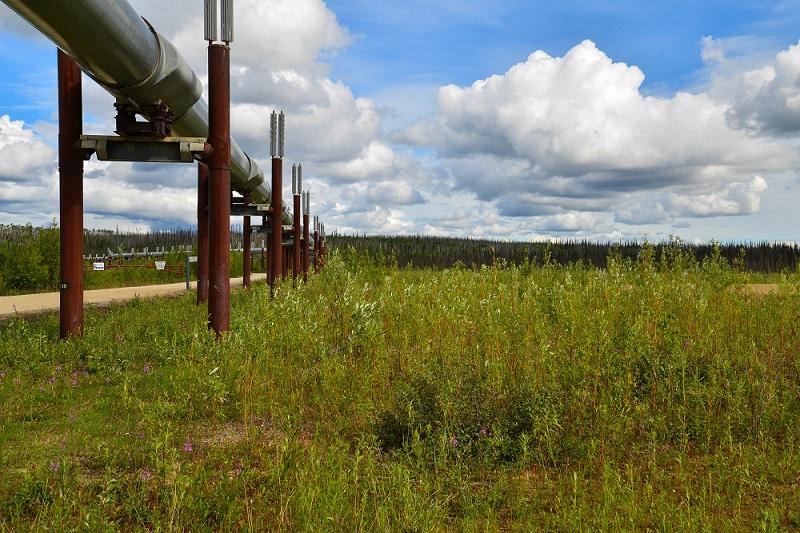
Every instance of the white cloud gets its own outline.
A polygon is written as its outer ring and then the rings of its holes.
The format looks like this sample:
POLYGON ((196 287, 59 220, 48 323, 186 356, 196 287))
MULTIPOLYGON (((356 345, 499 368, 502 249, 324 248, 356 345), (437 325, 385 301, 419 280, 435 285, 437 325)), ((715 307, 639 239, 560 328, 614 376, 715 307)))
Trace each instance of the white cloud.
POLYGON ((55 161, 55 152, 47 145, 36 137, 33 130, 26 127, 23 121, 14 120, 8 115, 2 115, 0 119, 0 182, 14 182, 22 185, 20 189, 25 188, 25 184, 39 183, 52 168, 55 161))
MULTIPOLYGON (((485 201, 497 200, 504 213, 525 216, 581 211, 616 213, 630 220, 630 202, 660 206, 650 212, 654 221, 686 216, 696 217, 744 214, 757 211, 766 182, 756 174, 788 168, 796 160, 785 145, 732 128, 727 119, 730 105, 707 94, 678 93, 672 98, 647 97, 640 92, 645 75, 636 67, 614 62, 590 41, 585 41, 560 58, 539 51, 504 74, 477 81, 469 87, 446 86, 440 89, 438 115, 434 120, 420 122, 395 137, 410 144, 436 147, 460 187, 474 192, 485 201)), ((714 49, 705 51, 708 59, 721 57, 714 49)))
POLYGON ((797 135, 800 131, 800 43, 777 54, 769 63, 758 68, 737 72, 725 72, 715 77, 712 89, 718 96, 732 102, 728 117, 732 126, 745 129, 751 132, 778 135, 797 135))

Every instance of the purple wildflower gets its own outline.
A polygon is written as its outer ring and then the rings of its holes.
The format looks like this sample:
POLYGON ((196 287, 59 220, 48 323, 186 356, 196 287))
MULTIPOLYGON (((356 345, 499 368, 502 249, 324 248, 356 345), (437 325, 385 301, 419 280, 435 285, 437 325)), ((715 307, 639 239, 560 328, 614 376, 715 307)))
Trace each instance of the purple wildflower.
POLYGON ((187 437, 183 447, 183 452, 187 453, 191 453, 194 451, 193 444, 189 438, 187 437))
POLYGON ((453 447, 457 447, 459 443, 459 442, 456 436, 454 435, 453 435, 450 440, 450 445, 453 447))
POLYGON ((79 383, 77 377, 76 377, 73 375, 70 382, 72 387, 77 387, 79 383))
POLYGON ((231 479, 236 478, 240 476, 242 472, 242 468, 240 466, 236 466, 230 473, 230 475, 231 479))
POLYGON ((488 427, 486 426, 482 426, 479 431, 477 435, 479 438, 483 438, 487 437, 491 435, 491 433, 488 427))
POLYGON ((149 375, 150 374, 152 370, 152 365, 151 367, 150 363, 145 363, 143 368, 143 372, 145 375, 149 375))
POLYGON ((141 470, 140 477, 141 481, 147 481, 151 479, 153 475, 151 470, 146 467, 141 470))
POLYGON ((54 385, 55 384, 57 380, 56 376, 51 376, 48 381, 48 382, 50 385, 54 385))
POLYGON ((60 468, 60 463, 57 461, 52 461, 50 465, 49 464, 49 469, 54 472, 58 471, 60 468))
POLYGON ((0 381, 2 381, 4 380, 6 376, 6 372, 2 371, 0 371, 0 381))

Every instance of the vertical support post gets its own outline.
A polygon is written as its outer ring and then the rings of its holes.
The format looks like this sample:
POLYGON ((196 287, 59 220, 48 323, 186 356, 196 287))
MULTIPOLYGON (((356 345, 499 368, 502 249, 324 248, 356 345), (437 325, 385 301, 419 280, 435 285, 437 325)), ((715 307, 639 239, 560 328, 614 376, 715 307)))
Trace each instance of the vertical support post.
POLYGON ((320 266, 320 252, 319 243, 318 218, 316 215, 314 218, 314 237, 313 235, 314 243, 314 271, 318 273, 320 266))
POLYGON ((190 252, 187 251, 185 261, 185 278, 186 290, 189 291, 190 289, 191 273, 191 269, 190 252))
POLYGON ((302 181, 302 164, 297 167, 297 177, 294 184, 293 227, 293 278, 295 282, 295 287, 301 268, 301 203, 302 181))
POLYGON ((230 174, 231 141, 230 136, 230 47, 226 44, 210 44, 208 48, 209 58, 209 141, 213 149, 209 170, 210 174, 209 261, 209 327, 219 336, 230 329, 230 197, 231 193, 230 174))
POLYGON ((272 234, 271 239, 270 274, 269 278, 273 291, 275 286, 282 276, 283 262, 282 229, 283 204, 282 199, 282 182, 284 146, 283 136, 284 128, 284 114, 277 115, 273 112, 271 119, 272 140, 271 144, 272 160, 272 180, 271 225, 272 234))
POLYGON ((282 276, 282 215, 283 211, 282 204, 282 159, 276 157, 272 159, 272 185, 271 218, 270 269, 270 283, 274 289, 275 285, 282 276))
MULTIPOLYGON (((243 284, 246 289, 251 289, 252 258, 252 240, 251 217, 245 215, 243 225, 243 284)), ((245 197, 245 203, 247 206, 250 202, 250 196, 248 193, 245 197)))
POLYGON ((317 226, 317 231, 318 235, 317 242, 319 250, 318 249, 317 270, 320 271, 324 268, 324 245, 323 228, 322 224, 318 219, 317 226))
POLYGON ((310 191, 305 194, 305 203, 303 217, 303 265, 304 281, 308 282, 308 278, 310 259, 310 230, 309 226, 310 210, 310 191))
POLYGON ((84 322, 83 294, 84 286, 83 257, 83 157, 80 145, 83 124, 82 111, 82 88, 81 71, 74 61, 59 49, 58 55, 59 135, 60 234, 60 338, 65 339, 69 337, 82 335, 84 322))
POLYGON ((197 277, 197 305, 202 305, 208 303, 209 287, 209 171, 208 166, 204 163, 198 163, 198 221, 197 246, 198 250, 197 277))

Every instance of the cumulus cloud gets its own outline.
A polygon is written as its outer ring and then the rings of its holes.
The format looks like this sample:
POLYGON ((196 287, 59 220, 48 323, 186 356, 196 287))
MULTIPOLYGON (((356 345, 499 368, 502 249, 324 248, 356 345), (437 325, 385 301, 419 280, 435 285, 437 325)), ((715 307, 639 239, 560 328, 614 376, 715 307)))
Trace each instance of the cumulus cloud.
MULTIPOLYGON (((719 97, 731 102, 731 107, 726 114, 732 127, 745 129, 752 133, 762 133, 781 136, 800 134, 800 43, 778 53, 769 63, 758 68, 741 71, 726 71, 714 76, 712 91, 719 97)), ((712 40, 708 46, 721 49, 722 45, 712 40)))
MULTIPOLYGON (((437 118, 417 123, 394 137, 398 141, 421 146, 434 146, 451 170, 457 187, 475 192, 482 200, 497 201, 503 214, 513 216, 556 215, 565 212, 609 212, 618 214, 618 220, 661 222, 678 217, 699 217, 744 214, 756 211, 767 183, 756 174, 787 168, 795 159, 785 145, 751 135, 729 124, 730 105, 707 94, 679 93, 670 98, 647 97, 640 92, 645 75, 637 67, 614 62, 591 41, 585 41, 560 58, 539 51, 501 75, 478 81, 469 87, 447 86, 440 90, 437 118), (630 201, 659 208, 641 210, 637 217, 630 214, 630 201)), ((712 59, 720 54, 709 48, 705 54, 712 59)))
POLYGON ((8 115, 2 115, 0 119, 0 182, 12 182, 20 184, 38 183, 51 171, 55 160, 55 152, 47 145, 36 137, 33 130, 26 127, 23 121, 14 120, 8 115))

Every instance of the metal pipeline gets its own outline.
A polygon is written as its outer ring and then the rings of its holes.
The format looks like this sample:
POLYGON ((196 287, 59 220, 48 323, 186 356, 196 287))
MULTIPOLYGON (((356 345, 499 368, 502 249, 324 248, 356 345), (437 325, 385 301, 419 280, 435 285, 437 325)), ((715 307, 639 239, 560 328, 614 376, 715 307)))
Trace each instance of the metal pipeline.
MULTIPOLYGON (((1 0, 74 59, 81 69, 120 101, 133 103, 138 109, 163 101, 176 117, 172 126, 175 135, 208 138, 208 107, 202 96, 202 86, 196 75, 175 47, 142 18, 126 0, 1 0)), ((233 189, 242 194, 249 193, 252 201, 260 204, 269 203, 271 192, 260 167, 232 139, 231 146, 231 182, 233 189)))

